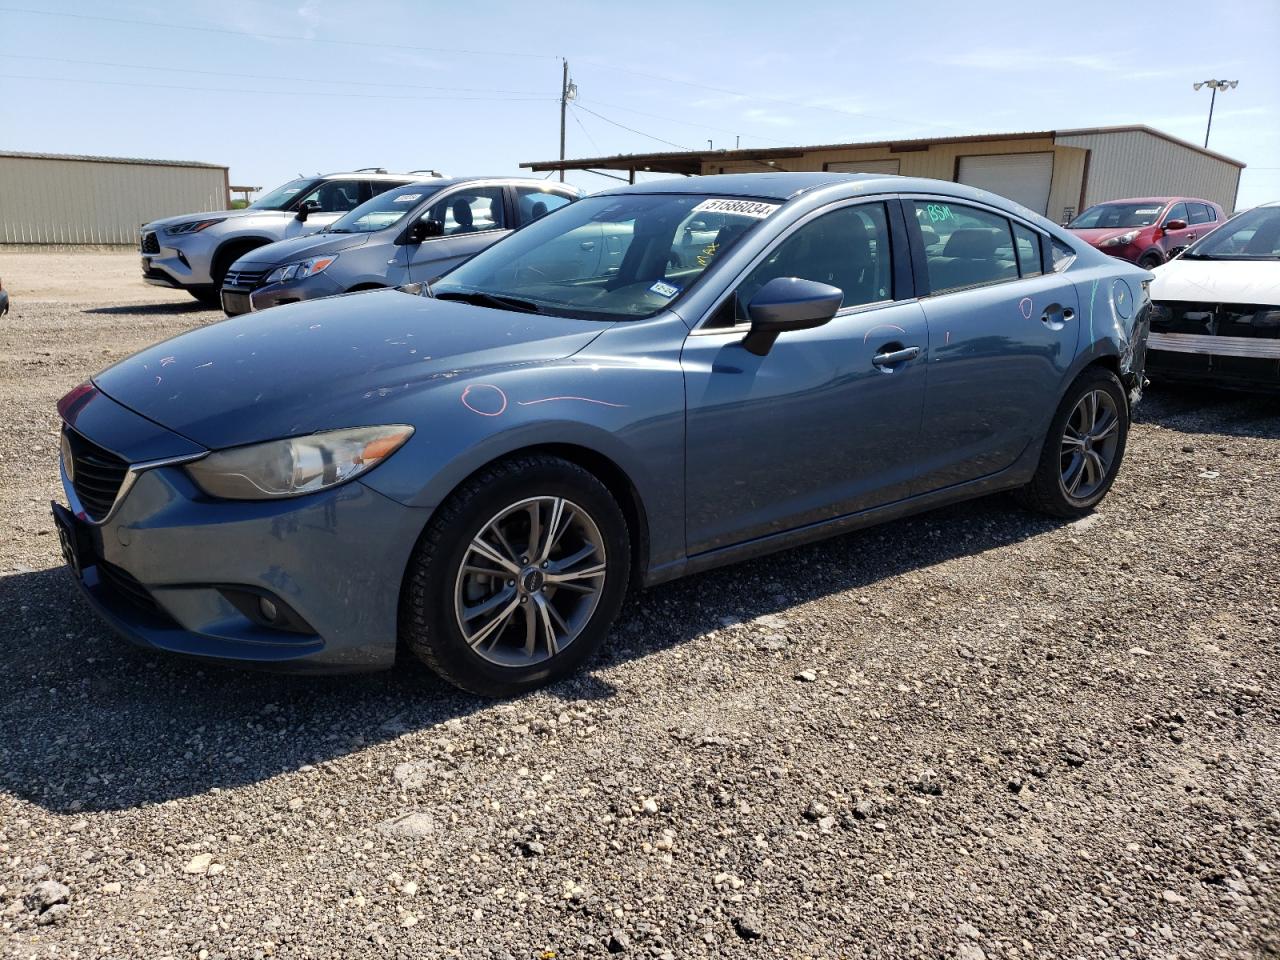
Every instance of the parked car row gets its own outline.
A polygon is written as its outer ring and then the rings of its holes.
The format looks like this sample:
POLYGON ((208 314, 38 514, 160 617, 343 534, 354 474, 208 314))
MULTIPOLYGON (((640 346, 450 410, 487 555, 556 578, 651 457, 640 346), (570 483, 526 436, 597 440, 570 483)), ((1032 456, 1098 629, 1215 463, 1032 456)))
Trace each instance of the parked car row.
POLYGON ((1021 206, 955 183, 890 176, 776 172, 666 180, 575 199, 554 185, 444 179, 397 184, 336 219, 330 232, 236 258, 263 275, 262 286, 234 288, 264 308, 323 276, 361 278, 366 247, 430 282, 273 307, 196 329, 120 362, 62 398, 62 477, 67 506, 53 505, 64 553, 90 602, 123 634, 154 649, 310 671, 390 668, 404 647, 458 686, 487 695, 517 694, 573 671, 601 646, 628 590, 1002 489, 1052 516, 1079 517, 1105 498, 1123 461, 1131 408, 1143 387, 1151 272, 1107 255, 1021 206), (439 277, 454 240, 488 244, 439 277), (420 273, 412 250, 435 244, 420 273))
POLYGON ((1067 225, 1072 232, 1103 252, 1152 270, 1177 255, 1198 238, 1205 236, 1227 219, 1220 205, 1209 201, 1180 197, 1150 197, 1109 201, 1089 207, 1067 225))

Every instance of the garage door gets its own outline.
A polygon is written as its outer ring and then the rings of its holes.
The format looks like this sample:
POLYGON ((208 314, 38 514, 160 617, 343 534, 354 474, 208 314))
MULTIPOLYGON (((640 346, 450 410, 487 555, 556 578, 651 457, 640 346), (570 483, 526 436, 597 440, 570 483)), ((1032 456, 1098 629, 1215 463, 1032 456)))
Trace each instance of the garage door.
POLYGON ((882 174, 900 174, 900 159, 888 159, 886 160, 870 160, 831 162, 827 163, 825 169, 829 172, 867 173, 882 174))
POLYGON ((1053 153, 1021 153, 1017 154, 960 157, 958 181, 1013 200, 1040 214, 1046 214, 1051 183, 1053 163, 1053 153))

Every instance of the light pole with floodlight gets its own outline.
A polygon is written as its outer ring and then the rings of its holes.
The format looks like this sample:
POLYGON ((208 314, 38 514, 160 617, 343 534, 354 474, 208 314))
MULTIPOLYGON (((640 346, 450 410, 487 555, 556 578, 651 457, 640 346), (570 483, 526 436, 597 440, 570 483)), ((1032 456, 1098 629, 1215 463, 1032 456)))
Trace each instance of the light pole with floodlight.
POLYGON ((1238 81, 1234 80, 1230 81, 1213 79, 1193 83, 1193 89, 1197 91, 1206 86, 1211 89, 1211 102, 1204 145, 1207 150, 1212 120, 1214 104, 1216 100, 1216 93, 1220 90, 1235 89, 1238 85, 1238 81))

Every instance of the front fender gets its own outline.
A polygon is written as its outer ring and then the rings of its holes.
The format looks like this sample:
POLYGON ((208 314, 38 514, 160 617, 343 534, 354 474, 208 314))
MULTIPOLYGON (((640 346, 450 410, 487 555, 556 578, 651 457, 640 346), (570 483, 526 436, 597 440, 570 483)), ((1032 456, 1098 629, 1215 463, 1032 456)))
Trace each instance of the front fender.
MULTIPOLYGON (((602 335, 588 350, 569 359, 466 376, 438 385, 421 397, 425 408, 412 438, 396 455, 363 479, 367 485, 404 504, 434 511, 466 478, 493 461, 538 446, 576 447, 612 462, 630 481, 648 518, 649 568, 684 557, 684 388, 677 346, 668 351, 654 350, 637 359, 616 349, 648 324, 622 325, 618 336, 602 335)), ((663 324, 683 325, 673 316, 663 324)))

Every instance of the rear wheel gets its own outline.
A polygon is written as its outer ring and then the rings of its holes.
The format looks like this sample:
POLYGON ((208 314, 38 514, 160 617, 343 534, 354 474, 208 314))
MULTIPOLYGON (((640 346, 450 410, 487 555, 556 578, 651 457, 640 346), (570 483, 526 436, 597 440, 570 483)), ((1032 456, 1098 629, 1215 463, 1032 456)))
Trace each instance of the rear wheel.
POLYGON ((1106 495, 1115 479, 1124 455, 1129 425, 1128 402, 1121 383, 1113 373, 1100 367, 1090 367, 1083 372, 1069 388, 1052 422, 1035 475, 1030 483, 1018 492, 1020 500, 1028 507, 1057 517, 1076 518, 1089 513, 1106 495))
POLYGON ((487 696, 509 696, 540 686, 576 670, 603 642, 625 596, 630 568, 630 540, 625 518, 608 489, 591 473, 558 457, 536 455, 504 461, 482 471, 452 495, 427 528, 410 563, 401 604, 401 632, 409 648, 444 679, 468 691, 487 696))

